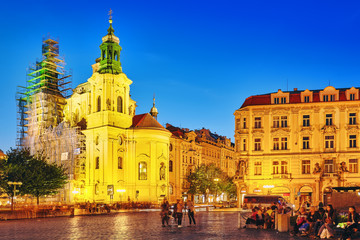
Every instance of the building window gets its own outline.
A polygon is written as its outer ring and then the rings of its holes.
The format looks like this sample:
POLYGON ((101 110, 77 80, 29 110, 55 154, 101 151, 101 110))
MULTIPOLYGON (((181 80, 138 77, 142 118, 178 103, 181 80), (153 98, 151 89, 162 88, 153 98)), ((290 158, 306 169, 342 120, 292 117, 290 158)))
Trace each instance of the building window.
POLYGON ((246 139, 243 139, 243 151, 246 151, 247 146, 246 145, 246 139))
POLYGON ((102 97, 98 96, 97 101, 97 112, 101 111, 101 98, 102 97))
POLYGON ((283 150, 287 150, 287 145, 288 147, 287 141, 287 137, 283 137, 282 139, 281 137, 281 149, 283 150))
POLYGON ((324 173, 333 173, 334 171, 334 169, 333 160, 325 160, 324 167, 324 173))
POLYGON ((333 149, 334 147, 334 136, 325 136, 325 148, 328 149, 333 149))
POLYGON ((169 162, 169 172, 173 172, 173 162, 171 159, 169 162))
POLYGON ((279 98, 274 98, 274 104, 279 104, 280 103, 279 98))
POLYGON ((302 174, 310 174, 310 160, 302 160, 302 174))
POLYGON ((147 180, 147 163, 145 162, 141 162, 140 161, 138 170, 139 172, 139 180, 147 180))
POLYGON ((282 128, 286 128, 288 126, 287 123, 287 116, 281 116, 281 126, 282 128))
POLYGON ((303 127, 309 127, 310 125, 310 115, 303 115, 303 127))
POLYGON ((279 150, 279 144, 280 146, 279 142, 279 138, 274 138, 273 141, 273 150, 279 150))
POLYGON ((281 161, 281 174, 287 174, 288 173, 287 168, 287 162, 285 161, 281 161))
POLYGON ((189 162, 191 165, 192 161, 192 158, 191 155, 189 160, 191 161, 189 162))
POLYGON ((255 162, 254 175, 262 175, 262 163, 260 162, 255 162))
POLYGON ((309 149, 310 148, 309 145, 309 137, 303 137, 303 149, 309 149))
POLYGON ((274 161, 273 164, 273 174, 279 174, 280 173, 279 170, 279 162, 278 161, 274 161))
POLYGON ((332 126, 333 125, 333 121, 332 114, 326 114, 326 126, 332 126))
POLYGON ((275 128, 279 128, 280 126, 280 117, 278 116, 274 116, 273 119, 273 127, 275 128))
POLYGON ((261 151, 261 140, 262 139, 258 138, 256 140, 255 138, 254 150, 257 151, 261 151))
POLYGON ((335 95, 325 95, 324 94, 323 99, 324 102, 335 101, 335 95))
POLYGON ((286 97, 281 97, 281 104, 286 104, 286 97))
POLYGON ((355 100, 355 94, 353 93, 351 94, 350 95, 350 100, 355 100))
POLYGON ((123 169, 123 161, 122 157, 118 157, 118 169, 123 169))
POLYGON ((122 113, 123 111, 123 102, 121 97, 119 96, 117 99, 117 112, 118 112, 122 113))
POLYGON ((255 128, 261 128, 261 117, 255 117, 255 128))
POLYGON ((304 96, 304 101, 305 103, 309 103, 310 101, 310 97, 308 96, 304 96))
POLYGON ((95 164, 95 169, 99 169, 100 162, 99 161, 99 157, 96 157, 95 164))
POLYGON ((243 118, 243 129, 246 129, 247 127, 246 118, 243 118))
POLYGON ((240 129, 240 119, 238 119, 240 118, 236 119, 236 128, 237 130, 240 129))
POLYGON ((349 159, 349 172, 352 173, 358 173, 358 159, 349 159))
POLYGON ((349 147, 352 148, 356 148, 357 147, 356 142, 356 135, 350 135, 349 138, 349 147))
POLYGON ((349 125, 356 125, 356 113, 349 113, 349 125))

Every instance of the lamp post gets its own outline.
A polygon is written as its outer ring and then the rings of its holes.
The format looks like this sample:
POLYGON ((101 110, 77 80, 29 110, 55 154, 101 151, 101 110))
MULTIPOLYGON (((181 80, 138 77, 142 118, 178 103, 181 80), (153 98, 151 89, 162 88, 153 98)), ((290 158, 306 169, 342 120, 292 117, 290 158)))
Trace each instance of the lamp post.
POLYGON ((13 185, 13 194, 11 206, 11 211, 14 211, 15 209, 14 203, 15 204, 14 198, 16 197, 16 192, 19 190, 16 190, 16 186, 21 186, 22 184, 22 182, 14 182, 10 181, 6 183, 9 185, 13 185))
POLYGON ((215 194, 215 202, 217 202, 217 187, 218 189, 217 183, 218 183, 220 179, 219 178, 216 178, 212 180, 214 181, 216 185, 215 194))

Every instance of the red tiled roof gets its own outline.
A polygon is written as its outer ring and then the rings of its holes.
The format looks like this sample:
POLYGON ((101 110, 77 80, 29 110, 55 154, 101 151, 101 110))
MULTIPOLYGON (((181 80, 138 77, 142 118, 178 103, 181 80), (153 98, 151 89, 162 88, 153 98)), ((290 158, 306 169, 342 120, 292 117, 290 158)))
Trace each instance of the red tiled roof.
POLYGON ((6 156, 6 155, 1 149, 0 151, 0 159, 7 157, 6 156))
POLYGON ((152 117, 149 113, 144 113, 146 114, 135 115, 133 118, 133 122, 132 127, 135 128, 156 128, 165 129, 161 124, 157 122, 157 120, 152 117))
MULTIPOLYGON (((268 94, 249 96, 251 97, 246 98, 246 99, 240 108, 243 108, 248 106, 263 105, 270 105, 271 103, 271 93, 266 93, 268 94)), ((292 104, 297 103, 301 103, 301 92, 303 91, 289 91, 283 93, 289 93, 289 98, 290 96, 289 103, 292 104)), ((347 101, 346 96, 346 90, 351 89, 349 88, 340 88, 339 91, 339 101, 347 101)), ((312 94, 313 94, 313 98, 312 102, 320 102, 320 91, 323 91, 321 90, 311 90, 312 94)))

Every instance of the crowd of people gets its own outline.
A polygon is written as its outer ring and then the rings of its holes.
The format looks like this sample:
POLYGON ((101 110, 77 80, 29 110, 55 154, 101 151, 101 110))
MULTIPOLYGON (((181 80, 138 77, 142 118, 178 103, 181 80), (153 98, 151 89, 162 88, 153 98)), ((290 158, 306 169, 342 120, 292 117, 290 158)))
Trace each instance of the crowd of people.
POLYGON ((275 214, 278 213, 282 214, 283 213, 287 213, 291 212, 291 209, 285 206, 284 204, 280 203, 273 203, 272 206, 268 207, 255 207, 252 209, 252 213, 250 217, 248 218, 247 218, 245 227, 246 229, 246 225, 252 224, 256 225, 257 228, 272 229, 275 227, 275 214))
POLYGON ((194 203, 190 200, 188 200, 184 203, 182 200, 178 199, 176 203, 172 206, 172 210, 169 203, 165 198, 163 202, 161 205, 161 210, 160 214, 162 222, 162 225, 164 228, 166 223, 166 226, 170 226, 169 223, 170 219, 171 219, 177 224, 178 228, 182 228, 182 222, 186 214, 188 217, 190 226, 195 225, 196 225, 195 216, 195 208, 194 203))
MULTIPOLYGON (((344 222, 340 223, 338 221, 338 216, 332 205, 324 207, 321 203, 318 207, 310 206, 307 211, 307 206, 300 207, 298 211, 295 213, 296 219, 291 235, 305 236, 313 238, 333 238, 337 237, 338 239, 345 240, 352 239, 360 236, 360 224, 359 226, 360 219, 360 215, 356 212, 356 208, 353 206, 349 207, 347 214, 345 214, 346 218, 344 222)), ((250 216, 246 221, 247 227, 250 224, 254 225, 258 228, 270 229, 275 227, 275 217, 276 213, 280 214, 289 213, 288 209, 284 208, 281 204, 275 203, 268 207, 254 207, 250 216)))
POLYGON ((315 206, 311 206, 308 212, 307 212, 305 207, 301 207, 298 212, 298 213, 294 227, 294 234, 305 236, 309 236, 313 238, 335 238, 335 230, 338 229, 338 237, 343 240, 347 239, 351 239, 354 237, 358 237, 358 231, 360 218, 354 206, 350 206, 348 210, 346 222, 340 223, 339 224, 337 214, 335 210, 332 205, 329 205, 324 208, 321 204, 316 208, 315 206))

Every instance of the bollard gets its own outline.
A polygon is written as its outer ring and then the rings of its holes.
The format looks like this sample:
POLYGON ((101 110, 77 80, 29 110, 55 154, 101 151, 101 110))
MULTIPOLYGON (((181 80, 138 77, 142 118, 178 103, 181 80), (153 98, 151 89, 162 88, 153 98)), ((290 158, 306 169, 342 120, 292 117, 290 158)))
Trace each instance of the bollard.
POLYGON ((238 228, 241 229, 242 227, 241 222, 242 214, 241 216, 241 211, 239 211, 238 214, 238 228))

